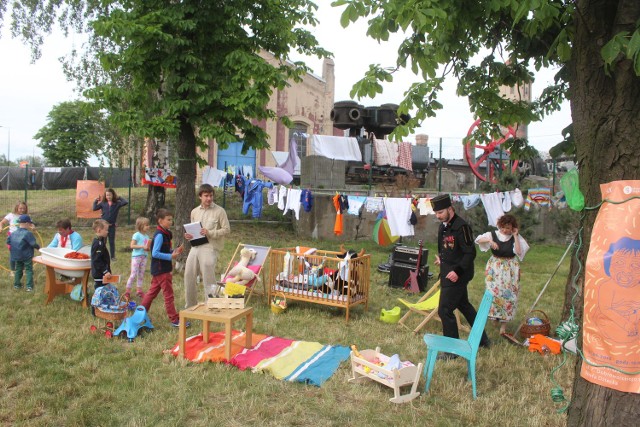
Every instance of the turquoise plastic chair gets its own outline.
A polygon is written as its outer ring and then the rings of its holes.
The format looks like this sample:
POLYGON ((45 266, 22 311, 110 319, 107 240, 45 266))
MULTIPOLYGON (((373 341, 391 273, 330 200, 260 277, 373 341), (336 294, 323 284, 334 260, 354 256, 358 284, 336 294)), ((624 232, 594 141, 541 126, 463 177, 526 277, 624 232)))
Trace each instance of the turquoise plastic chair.
POLYGON ((468 377, 472 382, 473 394, 473 398, 476 399, 476 358, 482 334, 486 324, 489 311, 493 298, 492 293, 486 290, 477 313, 477 315, 467 340, 453 338, 437 335, 429 334, 425 334, 423 338, 427 347, 427 355, 424 367, 423 374, 426 378, 425 393, 428 392, 437 356, 440 351, 454 354, 467 359, 468 377))

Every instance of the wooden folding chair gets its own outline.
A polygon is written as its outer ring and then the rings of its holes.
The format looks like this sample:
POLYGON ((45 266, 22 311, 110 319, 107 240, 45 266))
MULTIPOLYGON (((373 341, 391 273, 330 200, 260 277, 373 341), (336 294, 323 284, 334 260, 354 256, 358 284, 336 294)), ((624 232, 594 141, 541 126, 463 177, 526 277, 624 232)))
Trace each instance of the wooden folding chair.
MULTIPOLYGON (((397 299, 410 310, 399 320, 399 323, 408 329, 412 329, 404 323, 413 313, 414 313, 424 316, 422 322, 412 331, 417 334, 431 319, 441 321, 437 313, 440 295, 440 281, 438 281, 415 303, 411 303, 401 298, 397 299)), ((470 330, 468 326, 462 324, 457 309, 454 313, 457 322, 458 328, 468 332, 470 330)))
POLYGON ((222 282, 226 281, 229 271, 237 264, 240 259, 240 251, 244 248, 252 249, 256 251, 256 257, 250 261, 247 267, 253 270, 254 272, 260 279, 259 281, 255 278, 245 285, 247 289, 245 297, 245 304, 247 304, 253 294, 259 295, 264 299, 267 292, 264 268, 271 250, 271 247, 261 246, 239 243, 222 277, 222 282), (262 289, 257 289, 260 285, 256 285, 256 281, 260 282, 262 289))

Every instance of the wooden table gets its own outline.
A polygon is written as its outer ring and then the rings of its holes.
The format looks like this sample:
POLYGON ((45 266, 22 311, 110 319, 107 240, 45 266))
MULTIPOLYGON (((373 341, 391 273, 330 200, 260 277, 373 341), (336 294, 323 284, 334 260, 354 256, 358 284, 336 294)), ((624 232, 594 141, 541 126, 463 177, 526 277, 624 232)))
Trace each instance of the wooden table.
POLYGON ((82 306, 87 309, 88 305, 88 299, 87 288, 91 267, 75 267, 62 266, 50 261, 44 261, 41 255, 33 258, 33 262, 41 264, 46 267, 46 280, 44 292, 48 295, 46 302, 48 304, 58 295, 63 295, 70 294, 76 284, 82 284, 83 297, 82 302, 82 306), (83 271, 83 276, 80 278, 73 278, 73 282, 65 282, 59 281, 56 277, 55 269, 78 271, 83 271))
POLYGON ((225 327, 225 354, 227 361, 231 360, 232 326, 233 322, 246 317, 246 335, 245 348, 252 348, 252 337, 253 307, 241 309, 208 309, 203 303, 196 306, 180 311, 179 340, 179 357, 184 358, 184 351, 186 336, 186 323, 187 319, 194 319, 202 321, 202 328, 203 342, 207 343, 209 339, 210 322, 224 323, 225 327))

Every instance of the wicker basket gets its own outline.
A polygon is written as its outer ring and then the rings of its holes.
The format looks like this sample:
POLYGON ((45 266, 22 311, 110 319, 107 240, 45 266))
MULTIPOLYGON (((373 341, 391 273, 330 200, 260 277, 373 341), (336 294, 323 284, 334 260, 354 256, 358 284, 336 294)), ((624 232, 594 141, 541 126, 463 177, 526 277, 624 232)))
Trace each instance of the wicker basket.
POLYGON ((534 310, 528 313, 520 329, 519 333, 522 338, 528 338, 534 335, 538 334, 548 336, 551 328, 549 319, 547 315, 541 310, 534 310), (542 325, 533 325, 529 324, 529 320, 533 318, 537 318, 542 321, 542 325), (539 315, 534 315, 534 313, 539 313, 539 315))
POLYGON ((280 314, 284 312, 286 310, 287 306, 286 298, 285 294, 281 292, 277 292, 274 296, 271 302, 271 311, 275 314, 280 314))

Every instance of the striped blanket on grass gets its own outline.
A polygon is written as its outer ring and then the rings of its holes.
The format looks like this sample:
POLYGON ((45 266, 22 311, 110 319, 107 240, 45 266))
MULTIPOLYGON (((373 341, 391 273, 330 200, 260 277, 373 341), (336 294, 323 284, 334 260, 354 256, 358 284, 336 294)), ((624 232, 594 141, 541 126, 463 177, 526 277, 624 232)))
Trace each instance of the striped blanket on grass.
MULTIPOLYGON (((187 339, 185 345, 185 358, 194 362, 226 362, 242 370, 250 369, 254 372, 268 373, 278 379, 294 382, 300 382, 317 386, 321 386, 337 369, 340 363, 348 359, 350 352, 349 347, 325 345, 315 342, 299 341, 259 334, 252 334, 252 342, 253 348, 249 349, 244 348, 246 337, 244 332, 233 330, 232 335, 232 357, 230 361, 226 360, 224 353, 225 341, 224 332, 210 333, 209 342, 203 343, 202 334, 195 335, 187 339)), ((174 356, 178 356, 179 346, 177 345, 170 351, 174 356)))

